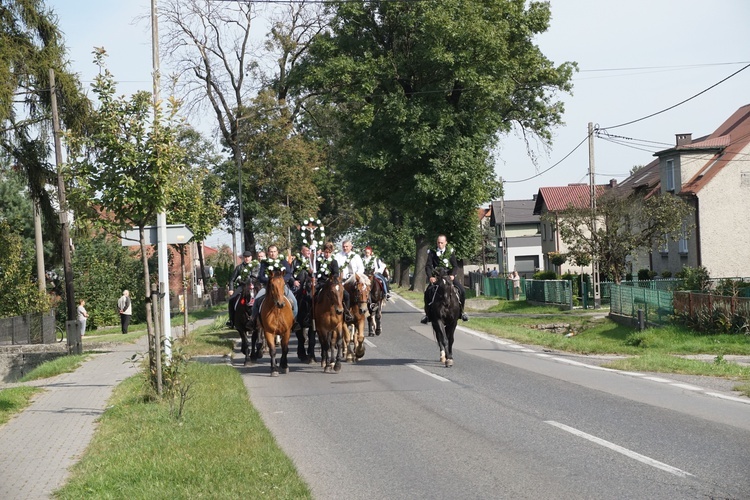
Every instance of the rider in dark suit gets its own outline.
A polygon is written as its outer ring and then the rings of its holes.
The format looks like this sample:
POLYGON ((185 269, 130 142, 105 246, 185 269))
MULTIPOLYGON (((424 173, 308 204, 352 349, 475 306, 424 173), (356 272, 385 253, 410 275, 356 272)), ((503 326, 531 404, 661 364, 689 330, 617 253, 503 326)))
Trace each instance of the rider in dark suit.
MULTIPOLYGON (((266 286, 269 280, 267 272, 268 267, 277 262, 285 269, 284 277, 285 285, 284 290, 285 296, 291 303, 295 321, 292 329, 298 328, 296 318, 298 310, 297 300, 291 290, 294 285, 291 266, 285 259, 279 257, 278 248, 274 245, 270 245, 267 250, 267 258, 261 262, 258 274, 258 281, 266 286)), ((252 311, 253 317, 257 318, 260 307, 266 292, 266 288, 262 288, 256 296, 252 311)))
POLYGON ((439 235, 437 239, 437 248, 428 250, 428 255, 425 267, 426 274, 430 283, 424 293, 424 306, 425 314, 420 323, 425 324, 430 323, 429 312, 429 305, 433 299, 436 289, 435 283, 437 279, 433 275, 435 270, 440 267, 445 268, 449 274, 450 279, 453 281, 453 285, 458 290, 461 308, 461 318, 464 322, 469 320, 468 316, 463 312, 465 303, 465 291, 463 286, 459 280, 455 280, 458 270, 458 266, 454 250, 447 245, 447 239, 445 235, 439 235))
MULTIPOLYGON (((316 260, 316 295, 323 286, 331 278, 338 278, 340 275, 340 269, 338 261, 332 255, 334 248, 332 242, 326 242, 323 247, 322 252, 316 260)), ((343 294, 344 317, 345 321, 352 321, 353 319, 349 311, 349 295, 345 288, 343 294)))
POLYGON ((233 293, 228 301, 229 320, 227 321, 226 326, 233 327, 233 317, 236 303, 240 296, 246 281, 250 279, 254 279, 258 274, 254 272, 257 268, 252 264, 252 253, 246 250, 243 254, 243 262, 236 266, 230 278, 229 283, 233 293))

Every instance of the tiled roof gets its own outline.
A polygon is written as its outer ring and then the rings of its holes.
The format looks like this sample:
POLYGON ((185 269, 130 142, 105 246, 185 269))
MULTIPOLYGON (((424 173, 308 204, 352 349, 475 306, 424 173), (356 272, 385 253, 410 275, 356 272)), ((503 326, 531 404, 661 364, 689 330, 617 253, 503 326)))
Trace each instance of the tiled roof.
MULTIPOLYGON (((505 220, 506 225, 521 224, 535 224, 540 222, 539 215, 534 214, 535 199, 527 200, 504 200, 505 220)), ((493 201, 491 207, 492 212, 491 225, 493 226, 500 223, 501 213, 501 201, 493 201)))
POLYGON ((750 105, 745 105, 739 109, 731 116, 713 133, 703 143, 712 141, 717 144, 724 144, 718 152, 711 158, 705 164, 692 179, 688 180, 682 187, 681 194, 696 195, 725 165, 734 160, 746 161, 742 151, 750 142, 750 105))
MULTIPOLYGON (((537 197, 533 213, 539 215, 542 209, 545 205, 549 212, 558 212, 571 207, 578 208, 585 208, 589 206, 591 201, 589 184, 569 184, 571 185, 558 187, 543 187, 539 189, 539 193, 537 197)), ((610 186, 608 185, 596 185, 597 198, 610 186)))

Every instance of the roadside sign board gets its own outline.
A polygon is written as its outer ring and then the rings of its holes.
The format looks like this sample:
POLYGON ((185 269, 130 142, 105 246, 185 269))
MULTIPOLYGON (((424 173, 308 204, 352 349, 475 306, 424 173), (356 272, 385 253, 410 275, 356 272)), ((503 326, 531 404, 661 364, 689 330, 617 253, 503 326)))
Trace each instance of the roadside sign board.
MULTIPOLYGON (((166 225, 166 244, 183 244, 188 242, 192 239, 193 235, 192 231, 184 224, 166 225)), ((137 228, 121 233, 121 241, 123 246, 133 246, 139 244, 139 230, 137 228)), ((158 241, 157 232, 157 226, 144 226, 145 245, 156 245, 158 241)))

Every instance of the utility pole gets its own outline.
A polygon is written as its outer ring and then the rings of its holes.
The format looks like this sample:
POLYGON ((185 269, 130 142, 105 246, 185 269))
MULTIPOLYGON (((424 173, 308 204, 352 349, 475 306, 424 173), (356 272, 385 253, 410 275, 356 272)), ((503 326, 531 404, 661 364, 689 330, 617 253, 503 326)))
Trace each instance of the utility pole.
POLYGON ((68 354, 82 354, 82 345, 79 326, 77 319, 74 291, 73 277, 69 230, 68 211, 62 168, 62 155, 60 135, 59 117, 57 107, 55 76, 54 70, 50 68, 49 73, 55 154, 57 170, 57 178, 59 213, 59 218, 61 226, 62 252, 66 289, 66 297, 67 313, 66 330, 68 341, 68 354))
MULTIPOLYGON (((594 152, 594 130, 593 123, 589 121, 588 126, 589 163, 590 196, 592 241, 596 242, 596 226, 597 222, 596 205, 596 190, 595 175, 594 152)), ((592 247, 592 282, 594 297, 594 309, 601 308, 600 284, 598 256, 596 252, 596 248, 594 244, 592 247)))
MULTIPOLYGON (((501 230, 500 234, 501 250, 501 256, 499 263, 500 271, 499 275, 501 276, 505 275, 509 272, 508 269, 507 241, 506 230, 505 209, 504 202, 504 192, 500 199, 500 208, 501 230)), ((500 179, 502 185, 502 176, 500 179)))

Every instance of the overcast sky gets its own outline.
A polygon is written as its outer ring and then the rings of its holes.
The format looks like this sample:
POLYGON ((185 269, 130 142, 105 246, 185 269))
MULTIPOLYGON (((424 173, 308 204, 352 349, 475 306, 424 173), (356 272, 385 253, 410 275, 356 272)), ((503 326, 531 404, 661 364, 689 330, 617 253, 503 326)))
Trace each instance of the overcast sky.
MULTIPOLYGON (((596 139, 594 146, 597 183, 605 183, 612 179, 623 180, 634 165, 645 165, 653 159, 653 152, 671 147, 677 133, 692 133, 694 138, 711 133, 738 108, 750 103, 750 68, 739 71, 750 63, 750 0, 631 0, 620 2, 596 0, 551 0, 552 17, 550 29, 537 40, 542 52, 554 62, 576 61, 580 70, 574 77, 574 94, 561 96, 565 104, 565 125, 554 130, 554 143, 549 151, 534 147, 540 157, 536 167, 528 157, 522 142, 514 132, 503 138, 497 156, 496 173, 506 181, 506 199, 530 199, 540 188, 588 181, 588 147, 585 143, 562 161, 587 135, 588 121, 605 128, 639 119, 675 105, 701 92, 736 72, 741 71, 723 83, 695 98, 668 111, 630 125, 609 129, 610 140, 596 139)), ((151 90, 151 48, 149 23, 150 2, 141 0, 45 0, 56 13, 68 47, 72 67, 88 86, 96 73, 91 52, 94 46, 103 46, 109 53, 107 64, 119 83, 118 93, 128 94, 140 89, 151 90)), ((229 244, 230 238, 224 237, 220 241, 229 244)))

